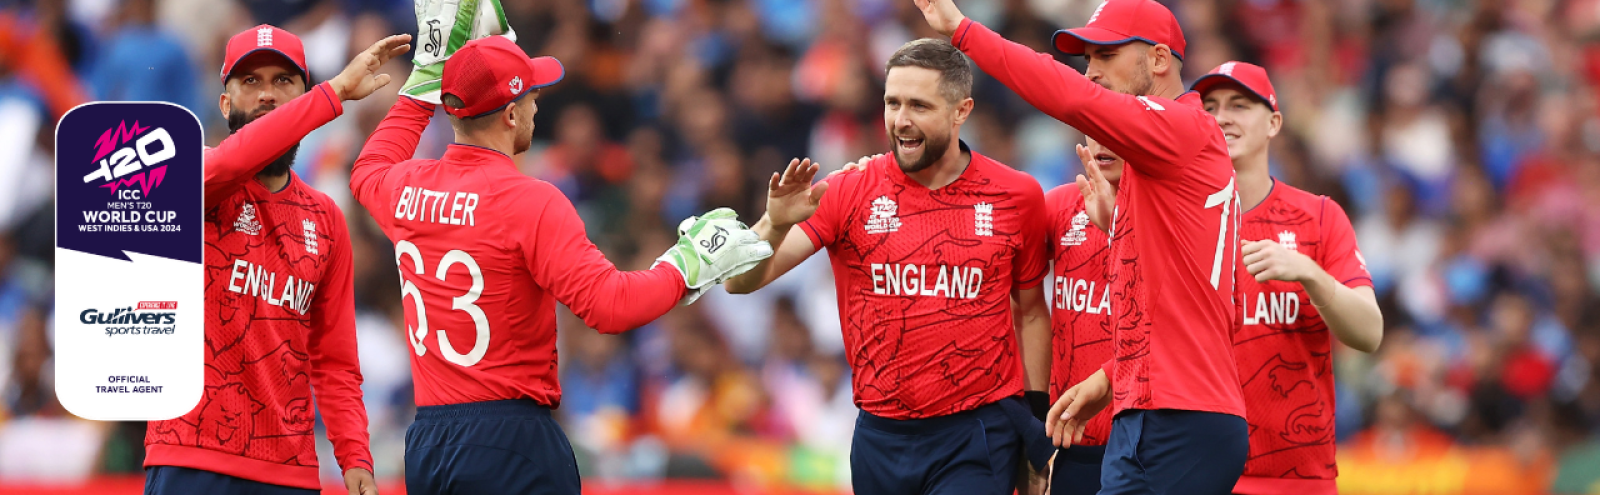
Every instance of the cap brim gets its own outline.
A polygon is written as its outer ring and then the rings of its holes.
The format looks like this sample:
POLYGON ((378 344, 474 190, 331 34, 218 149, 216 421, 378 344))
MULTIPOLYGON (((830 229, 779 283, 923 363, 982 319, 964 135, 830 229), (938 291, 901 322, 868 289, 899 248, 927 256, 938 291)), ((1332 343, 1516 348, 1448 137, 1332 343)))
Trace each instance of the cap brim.
POLYGON ((529 62, 533 70, 535 81, 530 84, 530 88, 540 88, 552 85, 561 81, 564 77, 564 67, 556 58, 548 56, 533 57, 529 62))
MULTIPOLYGON (((1102 28, 1090 27, 1085 27, 1066 30, 1059 30, 1053 36, 1052 42, 1057 50, 1070 55, 1086 55, 1088 45, 1118 45, 1135 41, 1141 41, 1153 46, 1159 44, 1149 39, 1135 36, 1130 36, 1102 28)), ((1173 55, 1181 61, 1183 56, 1174 51, 1173 55)))
POLYGON ((309 72, 307 68, 299 64, 290 56, 278 49, 269 47, 260 47, 246 52, 230 62, 223 72, 221 76, 222 83, 226 84, 227 80, 237 66, 238 63, 248 58, 252 55, 264 51, 269 51, 278 55, 292 66, 300 71, 303 78, 309 80, 309 72))
POLYGON ((1251 87, 1233 76, 1217 73, 1214 73, 1205 75, 1198 79, 1191 85, 1190 90, 1199 94, 1202 99, 1207 92, 1214 87, 1219 84, 1231 82, 1237 85, 1250 95, 1260 101, 1274 111, 1278 111, 1277 107, 1271 101, 1251 87))

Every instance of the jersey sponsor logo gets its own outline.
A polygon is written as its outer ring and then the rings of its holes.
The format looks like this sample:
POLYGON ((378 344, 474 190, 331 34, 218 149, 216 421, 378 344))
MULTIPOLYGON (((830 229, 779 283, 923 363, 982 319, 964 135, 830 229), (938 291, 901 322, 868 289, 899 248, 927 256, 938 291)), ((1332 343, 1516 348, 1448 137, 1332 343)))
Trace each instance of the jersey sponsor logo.
POLYGON ((1286 230, 1279 233, 1278 238, 1279 243, 1288 250, 1293 250, 1297 251, 1297 234, 1291 231, 1286 230))
POLYGON ((881 234, 898 231, 902 224, 897 215, 897 205, 895 201, 886 196, 881 196, 873 201, 870 207, 871 212, 865 227, 866 234, 881 234))
MULTIPOLYGON (((1294 324, 1297 320, 1301 305, 1299 294, 1295 292, 1261 292, 1256 294, 1256 300, 1253 314, 1247 314, 1243 321, 1243 325, 1283 325, 1294 324)), ((1247 299, 1247 309, 1249 303, 1247 299)))
POLYGON ((1090 221, 1085 211, 1080 211, 1070 221, 1071 227, 1060 239, 1061 246, 1077 246, 1083 244, 1086 240, 1086 233, 1085 229, 1090 221))
POLYGON ((319 253, 318 248, 318 240, 315 222, 305 218, 302 223, 305 241, 305 246, 307 253, 315 255, 319 253))
POLYGON ((993 236, 993 205, 989 203, 979 203, 974 205, 975 236, 993 236))
POLYGON ((475 226, 475 209, 481 197, 475 193, 434 191, 418 187, 404 186, 397 202, 394 216, 396 220, 414 220, 441 224, 475 226))
POLYGON ((1109 314, 1109 297, 1110 287, 1091 280, 1086 280, 1062 276, 1056 276, 1053 283, 1054 309, 1093 314, 1109 314))
POLYGON ((872 282, 872 292, 877 295, 904 296, 922 296, 961 299, 972 299, 978 297, 983 281, 983 272, 981 268, 971 267, 938 265, 936 276, 929 266, 913 264, 882 264, 874 263, 869 266, 872 282))
POLYGON ((282 307, 300 314, 307 313, 316 285, 288 274, 280 287, 277 273, 271 272, 264 267, 241 259, 236 259, 232 267, 227 289, 233 293, 258 297, 272 306, 282 307))

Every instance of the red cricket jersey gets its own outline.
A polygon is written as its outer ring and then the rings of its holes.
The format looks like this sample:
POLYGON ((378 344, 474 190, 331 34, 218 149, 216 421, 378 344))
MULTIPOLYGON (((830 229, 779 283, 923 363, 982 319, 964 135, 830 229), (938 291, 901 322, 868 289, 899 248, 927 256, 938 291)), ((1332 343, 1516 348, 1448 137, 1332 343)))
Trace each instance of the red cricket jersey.
POLYGON ((435 106, 403 96, 391 109, 358 156, 351 178, 351 190, 395 245, 405 306, 417 405, 423 406, 525 398, 553 408, 559 405, 561 393, 557 378, 556 301, 560 301, 599 332, 616 333, 636 328, 666 313, 683 297, 686 287, 682 275, 667 265, 640 272, 619 272, 586 237, 584 226, 571 202, 551 184, 523 175, 511 158, 495 150, 453 143, 440 160, 411 159, 435 106))
POLYGON ((149 422, 144 466, 183 466, 277 485, 320 490, 313 426, 315 414, 321 414, 341 470, 372 468, 355 333, 351 253, 345 220, 336 203, 292 174, 286 188, 272 193, 252 177, 308 133, 338 116, 343 107, 325 83, 246 126, 205 154, 205 392, 194 410, 177 419, 149 422))
MULTIPOLYGON (((1111 328, 1111 298, 1106 266, 1109 253, 1109 236, 1089 220, 1082 195, 1076 184, 1070 183, 1053 189, 1045 195, 1047 211, 1051 219, 1053 253, 1052 312, 1052 346, 1053 356, 1049 396, 1053 402, 1064 392, 1099 370, 1112 357, 1111 328)), ((1111 412, 1102 412, 1089 421, 1080 444, 1092 446, 1106 445, 1111 426, 1111 412)))
POLYGON ((834 272, 846 350, 851 362, 854 403, 863 410, 888 419, 930 418, 970 410, 1023 392, 1024 380, 1010 297, 1012 290, 1036 287, 1048 270, 1042 189, 1031 177, 973 152, 967 169, 951 184, 932 191, 903 173, 892 154, 868 162, 862 171, 835 174, 816 214, 799 225, 817 248, 827 248, 834 272))
MULTIPOLYGON (((1335 435, 1335 393, 1331 361, 1332 336, 1300 283, 1280 281, 1256 282, 1241 263, 1238 278, 1244 298, 1242 328, 1235 338, 1235 353, 1249 416, 1250 457, 1234 492, 1253 494, 1336 494, 1335 435)), ((1311 257, 1336 280, 1348 286, 1371 286, 1372 282, 1363 262, 1347 215, 1338 204, 1275 180, 1271 192, 1259 205, 1243 214, 1240 238, 1251 241, 1270 240, 1311 257)))
POLYGON ((1115 357, 1106 367, 1114 397, 1113 414, 1129 409, 1172 409, 1245 415, 1232 346, 1236 317, 1234 273, 1238 249, 1237 227, 1239 217, 1232 165, 1222 134, 1213 117, 1194 105, 1160 97, 1127 95, 1107 90, 1050 57, 1011 42, 971 19, 963 20, 952 41, 985 72, 1002 82, 1035 107, 1094 138, 1127 161, 1116 201, 1110 274, 1115 357))

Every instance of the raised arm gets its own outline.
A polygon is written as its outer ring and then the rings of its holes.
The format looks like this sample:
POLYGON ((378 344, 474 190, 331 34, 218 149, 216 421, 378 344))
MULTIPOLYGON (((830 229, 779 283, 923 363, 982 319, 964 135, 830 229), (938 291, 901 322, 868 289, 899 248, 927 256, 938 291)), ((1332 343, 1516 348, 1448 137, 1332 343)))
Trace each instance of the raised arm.
POLYGON ((380 220, 393 212, 391 201, 393 190, 384 188, 384 181, 391 167, 413 157, 421 137, 434 113, 435 105, 406 96, 400 96, 363 147, 355 162, 350 177, 350 188, 357 201, 380 220))
POLYGON ((216 147, 206 151, 204 163, 204 194, 206 208, 214 206, 256 175, 269 163, 281 156, 311 132, 342 114, 342 104, 330 82, 324 82, 238 130, 224 140, 216 147))
POLYGON ((392 77, 377 72, 386 61, 410 50, 411 35, 393 35, 378 41, 355 57, 338 75, 243 127, 214 148, 206 151, 204 171, 205 207, 210 208, 247 182, 265 166, 281 156, 311 132, 343 113, 342 100, 361 100, 388 83, 392 77))
POLYGON ((1134 96, 1109 90, 1051 57, 1005 39, 985 26, 964 17, 951 0, 914 0, 930 25, 951 38, 952 43, 976 63, 979 69, 998 80, 1039 110, 1094 138, 1126 160, 1155 175, 1184 166, 1204 145, 1206 136, 1194 130, 1209 124, 1208 132, 1216 129, 1214 121, 1193 106, 1178 106, 1174 100, 1152 96, 1134 96))

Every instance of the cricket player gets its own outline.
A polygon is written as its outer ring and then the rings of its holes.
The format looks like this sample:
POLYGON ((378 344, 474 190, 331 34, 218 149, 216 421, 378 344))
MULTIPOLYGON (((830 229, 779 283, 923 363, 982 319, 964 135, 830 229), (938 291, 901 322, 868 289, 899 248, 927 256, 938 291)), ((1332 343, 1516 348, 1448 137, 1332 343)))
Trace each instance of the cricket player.
MULTIPOLYGON (((1089 204, 1076 182, 1051 189, 1045 196, 1047 212, 1050 216, 1053 272, 1052 281, 1052 352, 1050 396, 1057 399, 1069 388, 1087 379, 1112 358, 1111 289, 1107 280, 1107 263, 1110 252, 1109 234, 1092 223, 1087 212, 1089 204)), ((1111 412, 1102 412, 1089 420, 1080 441, 1059 451, 1053 465, 1050 485, 1052 494, 1096 494, 1099 490, 1105 447, 1111 428, 1111 412)), ((1087 145, 1078 145, 1076 150, 1090 177, 1104 177, 1114 189, 1121 177, 1125 162, 1091 138, 1086 138, 1087 145)))
MULTIPOLYGON (((1113 426, 1105 452, 1101 493, 1230 493, 1247 457, 1248 433, 1232 343, 1236 319, 1234 268, 1237 257, 1238 210, 1233 173, 1222 134, 1202 108, 1175 100, 1184 90, 1180 74, 1185 41, 1173 14, 1155 0, 1106 0, 1085 27, 1057 33, 1053 41, 1059 51, 1089 56, 1087 74, 1081 74, 965 18, 951 0, 914 0, 931 27, 946 35, 982 69, 1042 111, 1079 130, 1126 160, 1113 205, 1087 211, 1096 225, 1112 230, 1110 276, 1114 358, 1099 372, 1066 391, 1052 409, 1047 427, 1059 445, 1068 445, 1107 404, 1113 407, 1113 426)), ((1109 191, 1108 182, 1102 178, 1087 187, 1109 191)))
POLYGON ((748 269, 773 251, 725 208, 683 222, 679 241, 648 271, 620 272, 590 243, 574 206, 553 185, 523 175, 512 158, 530 148, 539 89, 562 80, 563 65, 551 57, 530 58, 507 37, 491 36, 466 42, 444 62, 439 96, 455 130, 455 140, 439 160, 411 158, 436 106, 402 94, 364 147, 352 172, 351 189, 395 246, 413 356, 411 360, 418 414, 406 437, 406 485, 408 494, 580 494, 580 476, 569 441, 550 413, 562 400, 557 376, 556 302, 561 302, 602 334, 629 331, 659 317, 683 300, 687 303, 731 273, 748 269))
POLYGON ((1264 68, 1238 61, 1224 63, 1196 81, 1192 87, 1224 133, 1237 177, 1241 207, 1242 273, 1238 278, 1244 298, 1242 328, 1233 341, 1250 424, 1250 457, 1233 492, 1243 494, 1337 494, 1335 454, 1335 396, 1331 361, 1332 337, 1359 351, 1374 352, 1382 341, 1382 317, 1349 220, 1342 208, 1324 196, 1314 195, 1278 181, 1269 174, 1268 146, 1283 124, 1275 93, 1264 68))
POLYGON ((204 156, 205 286, 205 390, 197 406, 183 418, 149 423, 145 458, 147 494, 320 494, 313 426, 320 413, 350 494, 376 494, 361 385, 354 317, 350 247, 343 213, 328 196, 311 188, 291 171, 296 145, 306 135, 341 114, 343 101, 362 99, 389 82, 390 76, 375 73, 384 62, 409 50, 410 35, 388 36, 357 56, 341 73, 320 85, 310 86, 302 43, 294 34, 263 24, 230 38, 220 74, 226 89, 218 102, 232 134, 204 156))
MULTIPOLYGON (((1039 475, 1032 489, 1043 493, 1044 473, 1051 449, 1023 397, 1024 389, 1046 391, 1049 371, 1049 318, 1041 284, 1049 268, 1043 190, 1032 178, 973 151, 957 138, 973 107, 971 63, 945 40, 921 39, 905 44, 888 60, 883 115, 893 154, 870 159, 858 170, 840 172, 813 186, 817 165, 796 160, 769 181, 768 211, 753 228, 776 249, 775 257, 725 282, 731 293, 750 293, 766 285, 825 247, 834 268, 846 350, 852 368, 853 400, 860 409, 850 459, 855 494, 910 494, 933 493, 1009 494, 1017 489, 1017 470, 1039 475)), ((1048 395, 1042 394, 1038 414, 1047 411, 1048 395)))

